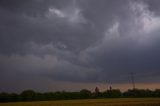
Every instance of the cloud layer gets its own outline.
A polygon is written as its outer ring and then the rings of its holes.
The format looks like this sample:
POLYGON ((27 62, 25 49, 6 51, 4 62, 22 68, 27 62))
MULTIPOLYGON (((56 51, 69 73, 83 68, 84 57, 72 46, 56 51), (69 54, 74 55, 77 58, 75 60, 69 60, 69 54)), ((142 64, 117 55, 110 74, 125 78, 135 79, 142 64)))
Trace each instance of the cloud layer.
POLYGON ((159 44, 160 36, 160 15, 159 0, 103 0, 99 1, 95 0, 50 0, 15 0, 14 2, 9 0, 1 0, 0 3, 0 67, 0 78, 1 83, 14 83, 15 76, 20 78, 27 75, 25 81, 29 80, 31 76, 35 76, 41 79, 49 79, 55 81, 84 82, 102 82, 109 81, 113 83, 128 83, 131 71, 135 74, 137 82, 158 82, 160 73, 160 65, 159 67, 160 59, 160 42, 159 44))

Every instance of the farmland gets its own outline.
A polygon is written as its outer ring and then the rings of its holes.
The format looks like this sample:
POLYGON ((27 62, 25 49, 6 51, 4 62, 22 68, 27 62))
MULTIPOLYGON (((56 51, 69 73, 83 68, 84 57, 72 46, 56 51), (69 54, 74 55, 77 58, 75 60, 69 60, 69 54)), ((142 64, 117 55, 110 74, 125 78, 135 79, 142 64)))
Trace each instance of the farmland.
POLYGON ((6 103, 0 103, 0 106, 160 106, 160 98, 121 98, 119 99, 94 99, 78 100, 64 100, 52 101, 48 101, 32 102, 22 102, 6 103))

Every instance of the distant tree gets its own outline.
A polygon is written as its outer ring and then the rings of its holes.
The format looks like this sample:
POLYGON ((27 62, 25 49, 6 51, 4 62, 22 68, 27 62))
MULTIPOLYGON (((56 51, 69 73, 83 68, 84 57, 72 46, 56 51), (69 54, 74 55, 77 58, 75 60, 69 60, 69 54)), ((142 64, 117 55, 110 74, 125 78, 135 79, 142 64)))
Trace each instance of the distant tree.
POLYGON ((128 90, 128 91, 123 93, 124 97, 153 97, 154 96, 154 92, 150 90, 146 89, 147 90, 141 89, 131 89, 133 90, 128 90))
POLYGON ((160 89, 156 89, 154 92, 154 96, 156 97, 160 97, 160 89))
POLYGON ((19 95, 14 93, 10 93, 12 94, 9 94, 9 98, 10 96, 9 101, 14 102, 22 100, 21 99, 19 95))
POLYGON ((122 94, 120 90, 118 89, 113 89, 111 90, 112 89, 108 90, 102 93, 103 97, 108 98, 117 98, 122 97, 122 94))
POLYGON ((9 102, 10 98, 9 94, 4 92, 2 93, 0 93, 0 102, 9 102))
POLYGON ((43 93, 44 100, 52 100, 56 99, 56 97, 55 93, 51 92, 45 92, 47 93, 43 93))
POLYGON ((64 92, 66 91, 59 92, 55 92, 39 93, 32 90, 26 90, 21 93, 22 94, 8 93, 0 93, 0 102, 8 102, 25 101, 34 101, 51 100, 62 100, 77 99, 81 99, 98 98, 112 98, 129 97, 133 97, 137 98, 142 97, 160 97, 160 89, 155 89, 157 90, 152 91, 148 89, 130 89, 127 91, 123 93, 118 89, 111 89, 104 92, 99 92, 99 90, 97 86, 94 93, 86 89, 83 89, 79 92, 64 92))
POLYGON ((91 98, 92 94, 91 91, 90 91, 86 89, 82 89, 80 92, 80 94, 82 97, 83 98, 91 98))
POLYGON ((80 92, 80 93, 91 94, 91 91, 90 91, 86 89, 82 89, 80 92))
POLYGON ((23 101, 32 101, 36 100, 35 96, 36 98, 36 92, 35 92, 32 90, 26 90, 24 91, 20 94, 20 95, 23 101))

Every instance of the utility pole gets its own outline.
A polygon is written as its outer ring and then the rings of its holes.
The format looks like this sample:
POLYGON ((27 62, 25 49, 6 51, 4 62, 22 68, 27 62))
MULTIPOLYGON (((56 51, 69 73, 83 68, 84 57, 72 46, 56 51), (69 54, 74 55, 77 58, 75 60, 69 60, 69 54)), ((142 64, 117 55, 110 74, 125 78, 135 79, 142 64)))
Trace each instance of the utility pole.
POLYGON ((135 73, 131 72, 131 80, 133 88, 134 90, 135 88, 135 83, 134 78, 134 74, 135 73))

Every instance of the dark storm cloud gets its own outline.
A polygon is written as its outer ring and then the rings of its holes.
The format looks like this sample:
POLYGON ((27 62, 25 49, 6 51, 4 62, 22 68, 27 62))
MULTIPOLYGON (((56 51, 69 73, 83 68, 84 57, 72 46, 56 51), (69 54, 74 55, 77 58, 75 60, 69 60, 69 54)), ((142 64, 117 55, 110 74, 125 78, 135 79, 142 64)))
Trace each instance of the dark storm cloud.
POLYGON ((0 59, 1 79, 5 82, 6 78, 12 76, 12 73, 16 73, 23 76, 26 74, 30 76, 35 75, 42 78, 50 78, 57 81, 89 82, 103 82, 107 80, 118 83, 126 83, 129 79, 128 77, 130 72, 134 72, 137 77, 138 81, 147 82, 152 81, 156 83, 157 79, 152 77, 159 74, 160 65, 159 67, 160 60, 159 56, 160 52, 159 45, 160 21, 159 8, 157 5, 158 0, 149 0, 145 1, 139 0, 103 0, 99 1, 95 0, 83 0, 79 1, 75 0, 18 0, 11 1, 7 0, 1 0, 0 4, 0 59))
POLYGON ((13 1, 7 0, 1 0, 0 3, 1 7, 8 10, 18 14, 25 14, 33 16, 43 16, 46 11, 48 11, 48 9, 51 5, 52 6, 59 8, 66 6, 67 4, 71 2, 71 0, 67 1, 63 0, 58 1, 60 0, 46 0, 48 1, 44 0, 23 0, 25 1, 17 0, 13 1))
POLYGON ((149 6, 149 8, 150 10, 155 12, 155 14, 160 15, 160 10, 159 5, 160 1, 156 0, 151 0, 153 1, 150 0, 145 1, 148 2, 149 6))
POLYGON ((76 7, 73 1, 69 1, 66 3, 62 1, 60 2, 53 1, 53 3, 49 0, 46 4, 46 1, 42 1, 40 2, 34 0, 32 1, 16 2, 12 3, 5 1, 1 2, 2 7, 1 12, 2 19, 1 20, 1 24, 2 34, 1 38, 2 45, 5 45, 9 47, 1 47, 2 51, 5 53, 11 53, 12 51, 25 53, 26 48, 23 47, 29 44, 27 43, 31 43, 33 42, 41 45, 42 44, 47 44, 51 43, 56 46, 63 45, 68 49, 76 52, 82 50, 80 49, 84 49, 97 41, 97 35, 98 31, 97 29, 92 27, 91 23, 87 22, 87 18, 86 20, 81 13, 81 9, 80 11, 78 7, 76 7), (62 4, 60 9, 56 6, 62 4), (31 15, 33 11, 34 13, 36 16, 31 15), (40 11, 43 7, 45 11, 40 11), (7 35, 10 38, 5 37, 3 37, 7 35), (87 38, 91 37, 94 39, 89 39, 87 38), (39 7, 39 3, 42 4, 39 7), (60 14, 63 15, 61 18, 60 14), (14 13, 15 10, 17 14, 14 13), (31 6, 29 5, 33 5, 33 7, 31 6), (10 42, 9 44, 6 42, 10 42), (35 14, 40 14, 40 16, 39 15, 35 14), (43 17, 41 17, 42 14, 43 17))

